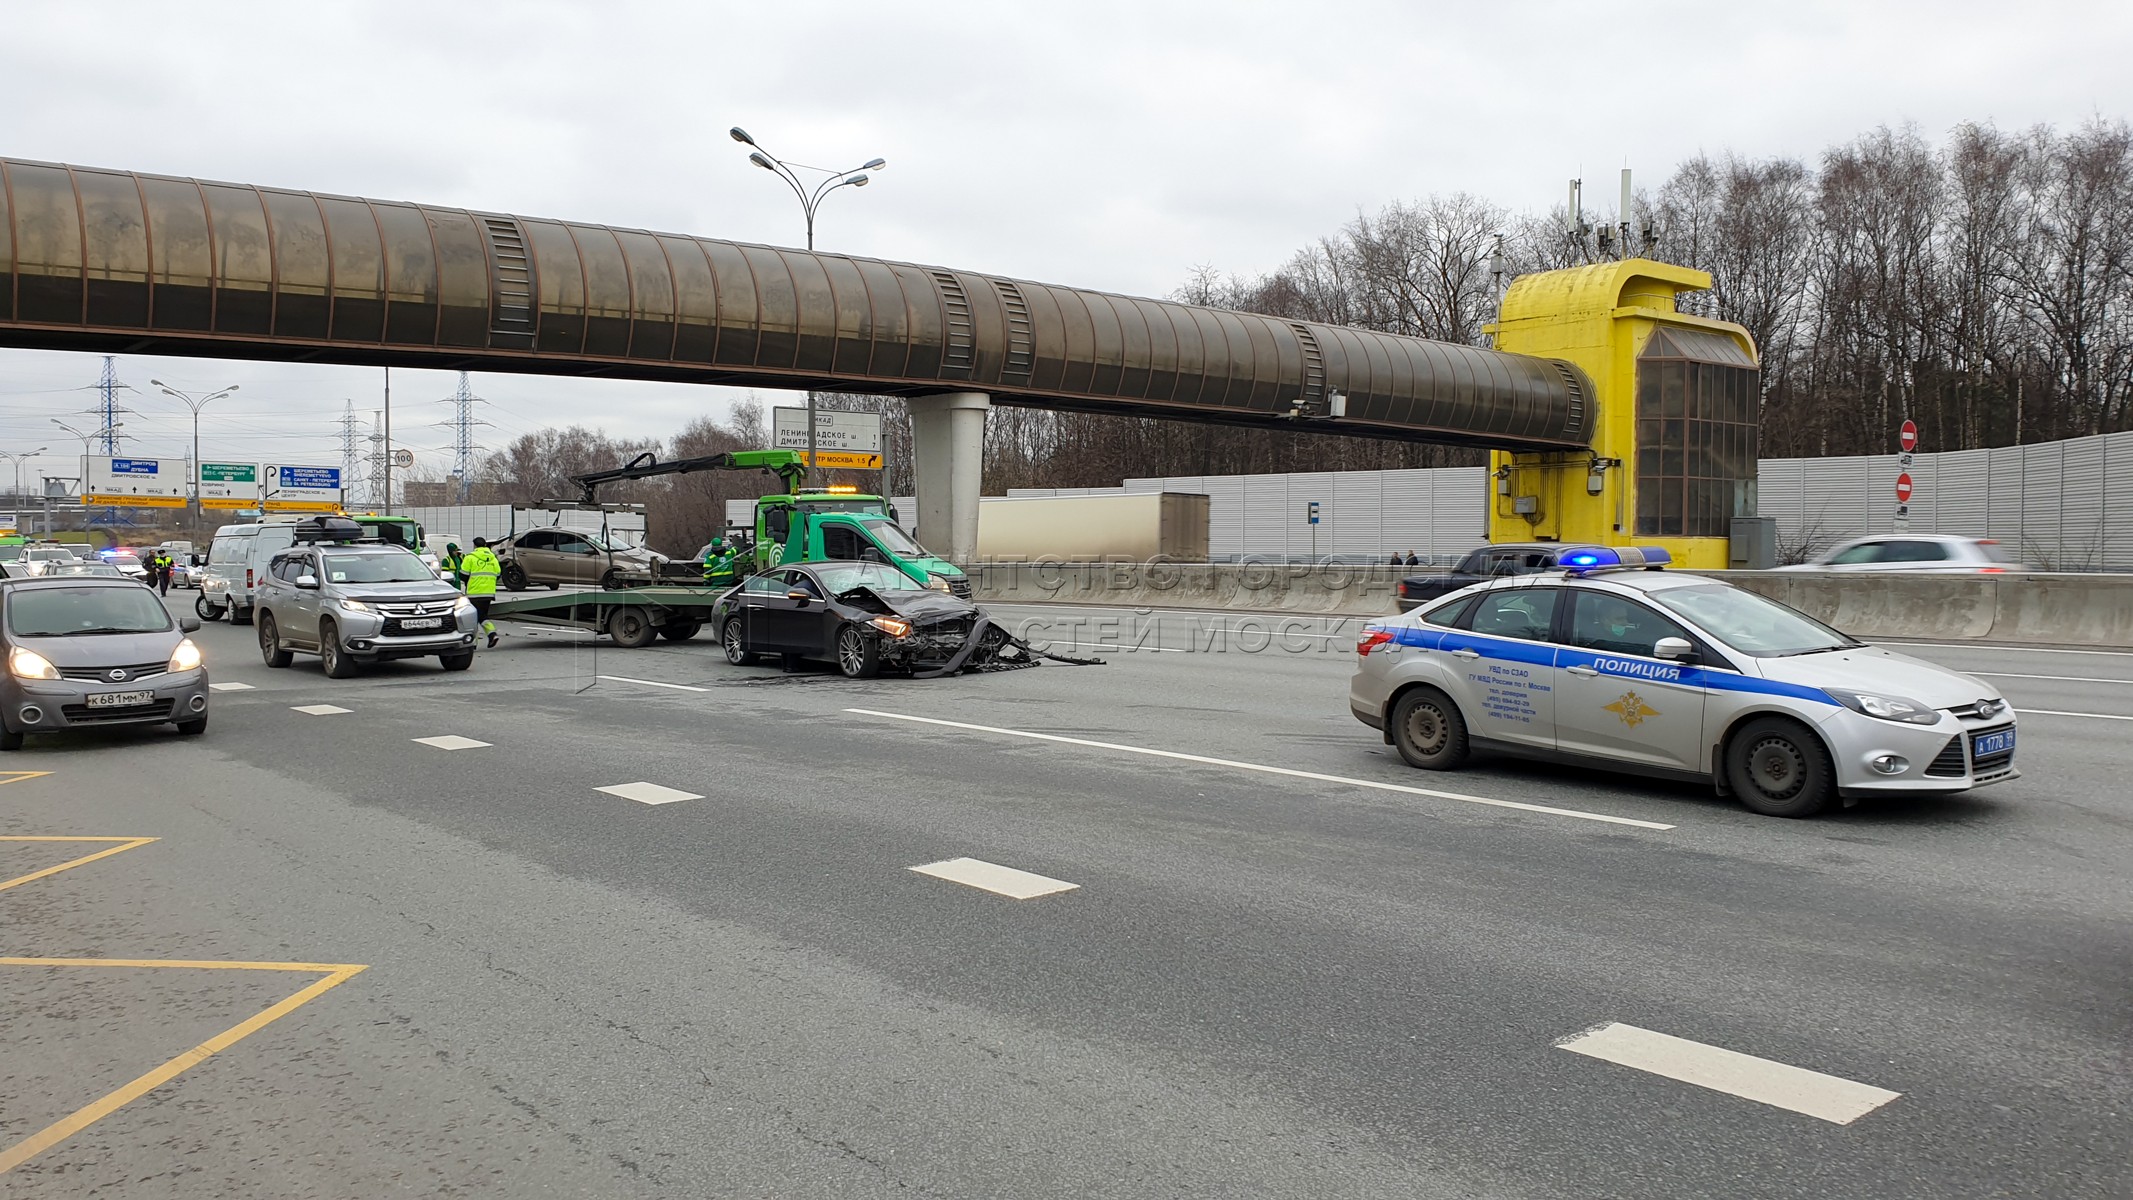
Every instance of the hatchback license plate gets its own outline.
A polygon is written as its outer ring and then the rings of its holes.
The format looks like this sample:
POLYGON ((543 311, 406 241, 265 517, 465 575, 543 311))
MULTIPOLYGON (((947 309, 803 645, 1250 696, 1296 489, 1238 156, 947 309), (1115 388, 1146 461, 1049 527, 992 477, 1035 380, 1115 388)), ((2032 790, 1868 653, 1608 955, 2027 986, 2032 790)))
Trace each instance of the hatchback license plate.
POLYGON ((152 703, 155 693, 148 691, 89 694, 86 698, 85 704, 91 708, 108 708, 144 705, 152 703))
POLYGON ((414 630, 421 630, 441 628, 443 623, 442 618, 407 618, 399 620, 399 624, 403 629, 414 630))
POLYGON ((1975 735, 1973 739, 1972 752, 1973 758, 1981 758, 2012 752, 2016 743, 2016 730, 2009 729, 1975 735))

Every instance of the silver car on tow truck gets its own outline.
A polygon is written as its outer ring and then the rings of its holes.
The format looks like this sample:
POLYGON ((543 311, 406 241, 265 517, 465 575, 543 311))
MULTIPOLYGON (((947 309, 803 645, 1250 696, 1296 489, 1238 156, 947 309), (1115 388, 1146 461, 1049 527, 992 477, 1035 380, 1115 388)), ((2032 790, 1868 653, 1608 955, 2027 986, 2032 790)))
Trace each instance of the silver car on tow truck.
POLYGON ((1775 601, 1712 578, 1664 571, 1665 551, 1576 546, 1559 556, 1564 569, 1475 585, 1420 610, 1365 626, 1351 688, 1351 711, 1417 767, 1448 770, 1479 748, 1541 758, 1600 763, 1622 771, 1709 782, 1759 814, 1796 817, 1818 813, 1835 801, 1877 795, 1954 793, 2016 777, 2014 711, 1996 689, 1972 677, 1851 638, 1775 601))

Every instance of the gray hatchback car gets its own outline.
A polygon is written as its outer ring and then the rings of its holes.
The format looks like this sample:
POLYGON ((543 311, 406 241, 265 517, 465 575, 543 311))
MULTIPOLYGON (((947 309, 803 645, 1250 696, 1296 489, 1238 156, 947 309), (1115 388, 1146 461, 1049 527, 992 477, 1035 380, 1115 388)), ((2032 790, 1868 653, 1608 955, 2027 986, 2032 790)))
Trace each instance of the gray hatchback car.
POLYGON ((0 677, 0 751, 19 750, 27 733, 93 727, 174 722, 181 734, 198 735, 207 729, 209 681, 200 650, 187 635, 201 627, 191 618, 174 619, 152 591, 128 579, 91 576, 53 576, 0 581, 0 647, 4 647, 6 670, 0 677))

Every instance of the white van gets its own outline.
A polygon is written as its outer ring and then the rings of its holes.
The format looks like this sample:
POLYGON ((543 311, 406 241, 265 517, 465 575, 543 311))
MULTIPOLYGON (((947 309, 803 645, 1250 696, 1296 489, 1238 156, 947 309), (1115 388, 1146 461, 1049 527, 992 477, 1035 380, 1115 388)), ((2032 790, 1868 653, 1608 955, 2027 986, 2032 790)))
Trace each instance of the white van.
POLYGON ((227 613, 233 624, 250 624, 257 580, 265 575, 272 555, 293 545, 296 517, 220 527, 216 532, 204 566, 200 570, 199 593, 196 599, 196 611, 203 620, 219 620, 227 613))

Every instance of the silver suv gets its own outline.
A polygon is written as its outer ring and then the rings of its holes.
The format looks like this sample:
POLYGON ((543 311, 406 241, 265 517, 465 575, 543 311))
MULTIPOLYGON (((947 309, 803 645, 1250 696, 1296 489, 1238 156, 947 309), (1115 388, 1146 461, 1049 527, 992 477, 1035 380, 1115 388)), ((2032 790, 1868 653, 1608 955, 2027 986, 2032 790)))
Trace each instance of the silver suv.
POLYGON ((295 545, 273 556, 255 594, 255 617, 262 656, 268 667, 286 667, 296 652, 317 653, 329 678, 347 678, 369 662, 436 656, 447 671, 465 670, 473 663, 478 618, 472 605, 412 552, 400 547, 355 541, 354 524, 319 522, 316 528, 300 527, 295 545))

